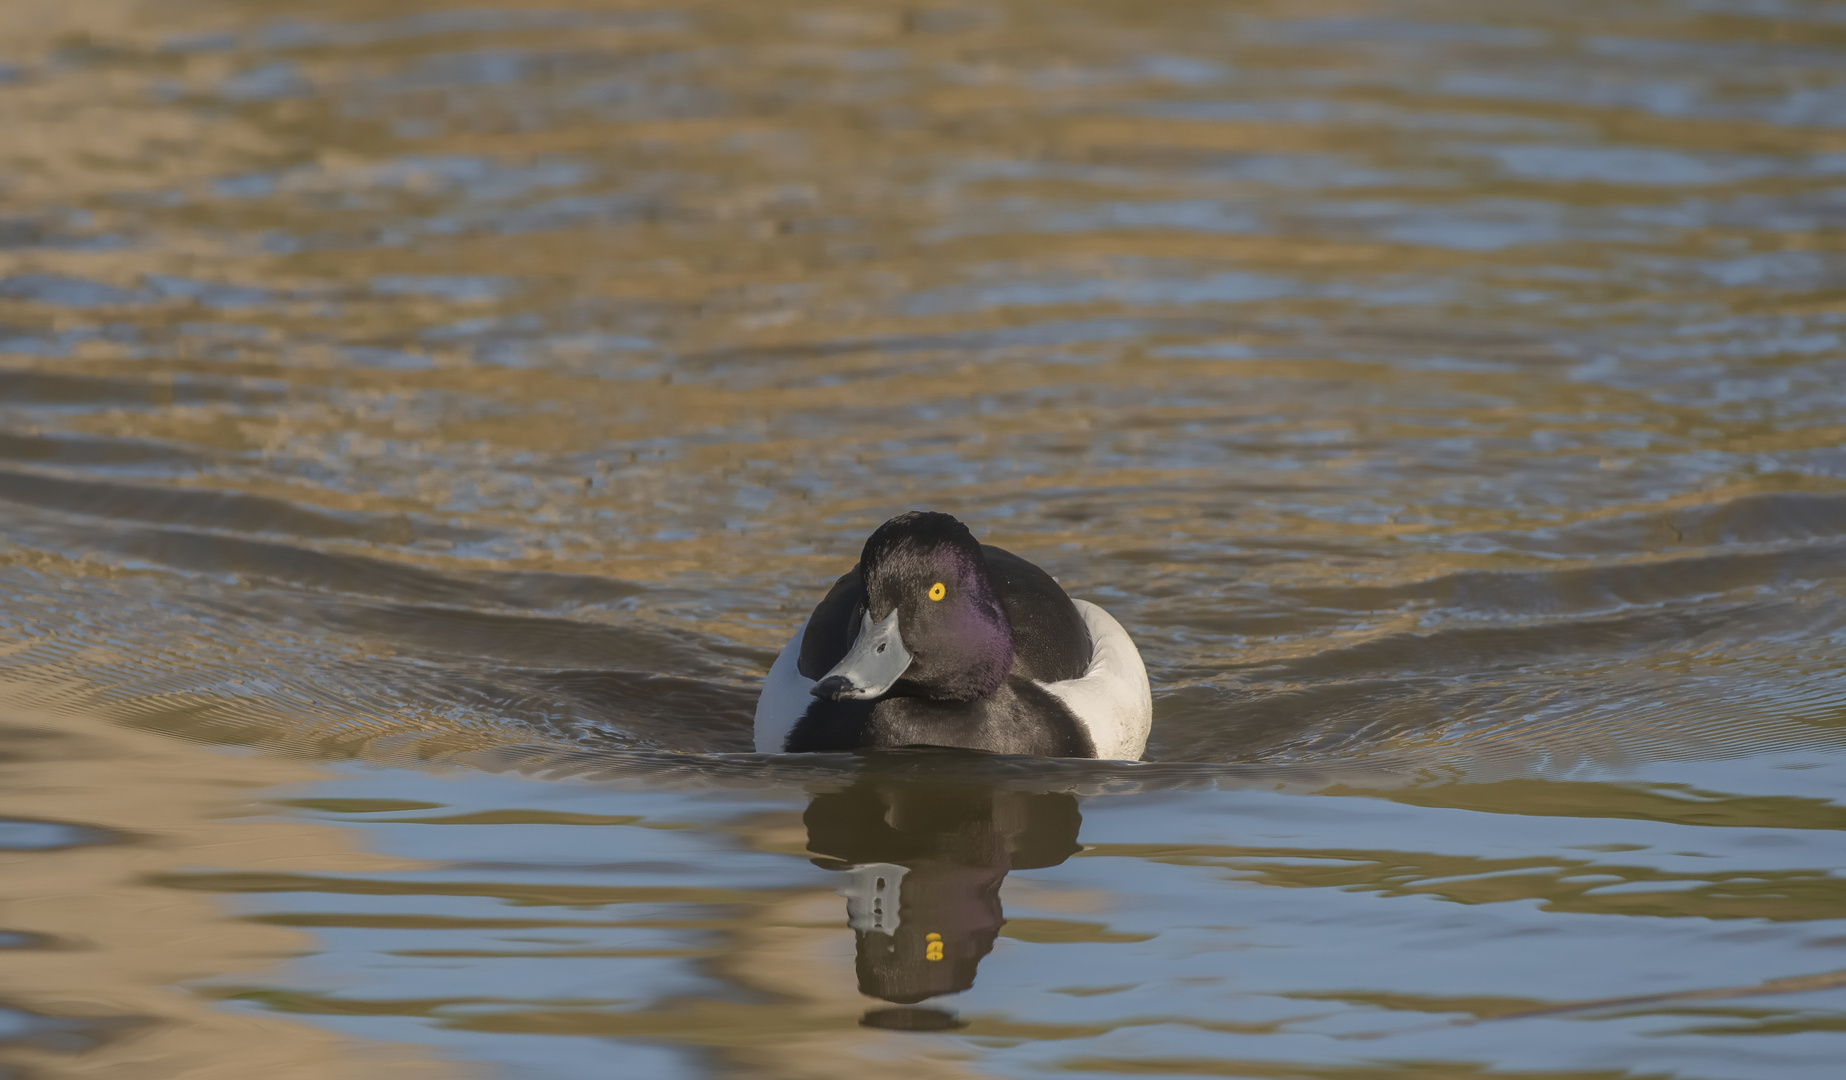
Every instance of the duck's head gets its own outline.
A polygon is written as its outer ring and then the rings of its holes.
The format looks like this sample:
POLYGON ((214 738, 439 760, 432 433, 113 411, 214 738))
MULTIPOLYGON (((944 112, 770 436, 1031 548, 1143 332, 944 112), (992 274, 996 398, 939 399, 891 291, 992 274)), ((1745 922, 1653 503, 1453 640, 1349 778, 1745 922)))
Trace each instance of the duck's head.
POLYGON ((1014 660, 1013 632, 990 578, 979 543, 959 520, 944 513, 908 512, 885 522, 867 540, 858 566, 865 607, 858 636, 845 658, 815 684, 813 695, 828 698, 869 700, 890 694, 965 702, 992 692, 1003 683, 1014 660))

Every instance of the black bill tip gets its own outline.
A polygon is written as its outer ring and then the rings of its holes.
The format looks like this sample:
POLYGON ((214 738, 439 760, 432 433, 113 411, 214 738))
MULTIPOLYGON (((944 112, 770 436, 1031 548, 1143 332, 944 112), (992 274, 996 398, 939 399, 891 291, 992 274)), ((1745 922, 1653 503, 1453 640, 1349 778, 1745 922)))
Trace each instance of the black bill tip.
POLYGON ((853 692, 855 687, 851 680, 842 675, 829 675, 818 682, 811 690, 813 696, 837 701, 853 692))

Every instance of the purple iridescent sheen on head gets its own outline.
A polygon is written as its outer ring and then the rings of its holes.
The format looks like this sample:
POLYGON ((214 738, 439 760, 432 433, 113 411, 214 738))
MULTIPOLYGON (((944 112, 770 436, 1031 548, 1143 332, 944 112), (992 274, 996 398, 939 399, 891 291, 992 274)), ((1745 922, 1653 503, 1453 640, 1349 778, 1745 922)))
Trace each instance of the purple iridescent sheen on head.
POLYGON ((1003 683, 1014 662, 1013 632, 992 585, 980 546, 965 526, 948 514, 912 511, 887 521, 868 539, 860 560, 861 585, 874 622, 897 608, 901 637, 914 662, 890 693, 944 700, 969 700, 991 693, 1003 683), (942 601, 929 600, 930 588, 939 581, 946 587, 942 601))

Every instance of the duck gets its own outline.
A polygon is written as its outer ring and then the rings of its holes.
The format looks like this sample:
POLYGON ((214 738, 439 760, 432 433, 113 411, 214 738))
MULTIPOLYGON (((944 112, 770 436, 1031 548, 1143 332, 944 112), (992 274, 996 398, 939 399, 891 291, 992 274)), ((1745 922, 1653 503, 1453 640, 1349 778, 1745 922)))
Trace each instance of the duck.
POLYGON ((964 523, 946 512, 911 511, 886 520, 865 542, 858 563, 839 577, 775 659, 765 678, 754 715, 755 748, 764 754, 845 752, 910 747, 954 748, 1000 754, 1134 761, 1143 755, 1152 720, 1150 684, 1139 652, 1122 626, 1098 605, 1069 596, 1050 574, 1017 554, 977 541, 964 523))

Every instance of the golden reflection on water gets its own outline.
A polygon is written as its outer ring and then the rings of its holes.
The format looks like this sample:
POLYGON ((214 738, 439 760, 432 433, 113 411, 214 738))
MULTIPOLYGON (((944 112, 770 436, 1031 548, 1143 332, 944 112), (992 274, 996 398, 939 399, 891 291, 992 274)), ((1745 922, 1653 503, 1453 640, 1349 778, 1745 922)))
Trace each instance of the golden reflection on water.
POLYGON ((6 949, 0 1008, 27 1016, 0 1038, 0 1064, 24 1067, 30 1076, 190 1076, 367 1077, 386 1067, 396 1076, 446 1076, 452 1073, 417 1048, 365 1045, 256 1013, 224 1013, 179 985, 235 972, 262 970, 310 944, 300 934, 226 918, 222 906, 163 888, 160 876, 200 862, 258 872, 373 872, 405 869, 405 861, 354 851, 349 834, 301 821, 255 821, 235 816, 268 786, 308 780, 315 772, 302 764, 274 758, 233 757, 91 719, 67 710, 39 711, 10 706, 0 720, 0 819, 43 823, 72 834, 67 845, 0 852, 0 932, 30 939, 6 949))

